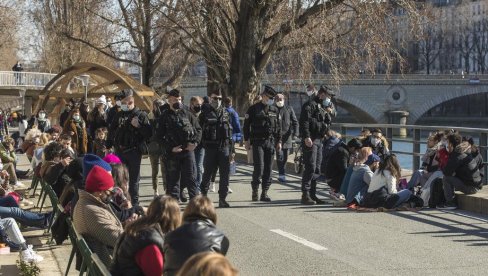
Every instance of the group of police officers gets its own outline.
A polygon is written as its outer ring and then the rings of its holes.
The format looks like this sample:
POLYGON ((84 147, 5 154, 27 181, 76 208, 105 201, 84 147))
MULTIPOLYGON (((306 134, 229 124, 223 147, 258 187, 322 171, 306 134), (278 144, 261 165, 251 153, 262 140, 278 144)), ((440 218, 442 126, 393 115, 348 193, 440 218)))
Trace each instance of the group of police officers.
MULTIPOLYGON (((229 189, 229 174, 230 162, 235 152, 232 137, 232 118, 224 105, 220 92, 213 92, 202 106, 198 118, 182 104, 182 98, 177 88, 168 92, 165 104, 159 107, 158 118, 154 118, 152 126, 147 114, 135 106, 133 91, 124 89, 120 95, 120 111, 116 114, 109 127, 109 133, 107 141, 107 149, 113 149, 129 169, 129 191, 134 203, 138 204, 138 196, 141 160, 144 152, 145 143, 154 133, 161 146, 166 169, 166 194, 181 200, 181 190, 187 188, 190 199, 200 193, 207 195, 209 189, 212 173, 219 169, 219 207, 223 208, 230 207, 226 199, 229 189), (205 149, 203 178, 199 186, 196 180, 196 166, 194 150, 200 143, 205 149)), ((305 167, 302 180, 302 204, 324 203, 316 195, 317 178, 320 174, 320 168, 323 139, 335 114, 335 109, 331 101, 333 95, 327 87, 321 86, 318 91, 310 84, 307 88, 308 101, 304 104, 298 122, 292 107, 284 105, 284 95, 265 85, 260 101, 250 106, 245 115, 243 130, 245 148, 252 151, 254 168, 251 185, 252 189, 252 201, 271 201, 268 193, 271 183, 271 171, 273 160, 276 153, 280 182, 286 182, 284 167, 293 142, 300 132, 305 167), (261 183, 261 194, 259 197, 259 187, 261 183)))

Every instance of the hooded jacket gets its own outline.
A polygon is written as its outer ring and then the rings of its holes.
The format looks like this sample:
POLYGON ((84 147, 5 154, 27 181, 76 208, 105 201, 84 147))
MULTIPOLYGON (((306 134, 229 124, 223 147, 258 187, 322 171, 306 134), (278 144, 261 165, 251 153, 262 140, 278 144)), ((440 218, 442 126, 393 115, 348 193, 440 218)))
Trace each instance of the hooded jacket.
POLYGON ((458 178, 466 185, 482 188, 482 182, 481 175, 479 169, 478 159, 473 158, 470 150, 470 146, 468 142, 463 142, 457 146, 450 154, 446 165, 443 169, 443 174, 446 176, 454 176, 458 178))

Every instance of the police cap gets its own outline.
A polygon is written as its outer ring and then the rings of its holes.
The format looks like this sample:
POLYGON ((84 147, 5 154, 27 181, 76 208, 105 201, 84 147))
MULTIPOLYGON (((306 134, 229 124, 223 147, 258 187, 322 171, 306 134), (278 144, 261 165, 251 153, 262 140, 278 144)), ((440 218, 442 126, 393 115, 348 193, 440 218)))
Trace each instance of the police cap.
POLYGON ((275 97, 277 93, 271 86, 265 85, 264 88, 264 90, 262 94, 263 94, 271 98, 274 98, 275 97))
POLYGON ((121 92, 121 99, 124 99, 128 97, 133 96, 133 93, 132 89, 123 89, 121 92))
POLYGON ((331 88, 325 85, 321 85, 319 90, 318 93, 318 94, 323 93, 333 96, 335 96, 335 93, 333 93, 331 88))
POLYGON ((168 93, 168 97, 180 97, 180 91, 177 89, 173 89, 168 93))

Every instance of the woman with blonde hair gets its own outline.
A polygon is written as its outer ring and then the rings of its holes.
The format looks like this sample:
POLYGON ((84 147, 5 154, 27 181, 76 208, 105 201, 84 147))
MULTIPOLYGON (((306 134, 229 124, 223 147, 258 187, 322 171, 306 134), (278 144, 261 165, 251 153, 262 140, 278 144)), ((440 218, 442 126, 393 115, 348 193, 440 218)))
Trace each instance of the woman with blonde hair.
POLYGON ((167 233, 177 228, 181 222, 181 218, 179 205, 176 199, 166 196, 158 196, 151 202, 146 215, 126 226, 125 231, 117 241, 114 251, 114 260, 111 269, 111 275, 162 275, 164 264, 167 258, 163 254, 163 245, 167 233))
POLYGON ((229 247, 229 241, 223 232, 216 227, 217 219, 216 211, 212 202, 208 197, 200 195, 191 199, 183 214, 183 224, 177 229, 168 234, 165 239, 164 246, 164 254, 165 258, 164 275, 176 275, 177 272, 189 258, 195 254, 202 252, 216 252, 225 255, 229 247))
POLYGON ((188 276, 192 275, 207 276, 236 276, 239 274, 237 269, 232 266, 232 265, 226 257, 220 254, 211 252, 204 252, 193 255, 190 259, 188 259, 185 263, 181 269, 176 276, 188 276))

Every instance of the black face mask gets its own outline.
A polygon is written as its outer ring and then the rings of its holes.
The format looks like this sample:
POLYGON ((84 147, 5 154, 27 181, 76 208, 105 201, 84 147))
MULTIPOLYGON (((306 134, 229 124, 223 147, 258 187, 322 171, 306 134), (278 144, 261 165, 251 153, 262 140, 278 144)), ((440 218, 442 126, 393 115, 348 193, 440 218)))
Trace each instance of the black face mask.
POLYGON ((197 113, 201 111, 201 106, 199 105, 193 106, 193 111, 197 113))
POLYGON ((182 108, 182 104, 178 102, 175 103, 171 106, 176 110, 181 109, 182 108))

